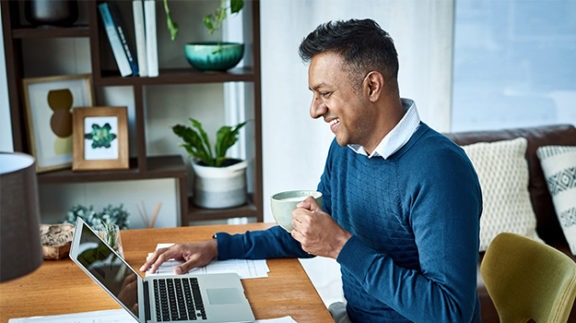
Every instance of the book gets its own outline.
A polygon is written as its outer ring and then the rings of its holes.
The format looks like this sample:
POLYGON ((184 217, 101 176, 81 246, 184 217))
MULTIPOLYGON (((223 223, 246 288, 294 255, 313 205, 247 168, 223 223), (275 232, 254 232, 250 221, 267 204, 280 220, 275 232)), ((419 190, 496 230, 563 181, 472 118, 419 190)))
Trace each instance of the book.
POLYGON ((110 10, 108 3, 100 3, 98 7, 105 29, 110 45, 112 49, 115 60, 119 69, 121 76, 125 77, 126 76, 132 75, 132 69, 129 62, 125 52, 124 48, 113 19, 110 10))
POLYGON ((133 50, 133 46, 128 42, 127 34, 124 29, 121 15, 116 6, 114 2, 109 2, 108 5, 111 16, 116 28, 125 53, 131 68, 133 77, 139 75, 138 66, 135 54, 133 50))
POLYGON ((159 75, 158 66, 157 35, 156 32, 157 31, 156 20, 156 0, 144 0, 144 14, 146 30, 146 51, 148 66, 148 77, 156 77, 159 75))
POLYGON ((148 76, 148 65, 146 51, 147 51, 146 44, 146 30, 144 17, 143 0, 133 0, 132 4, 133 6, 134 26, 134 30, 136 42, 136 55, 138 64, 139 72, 139 76, 144 77, 148 76))

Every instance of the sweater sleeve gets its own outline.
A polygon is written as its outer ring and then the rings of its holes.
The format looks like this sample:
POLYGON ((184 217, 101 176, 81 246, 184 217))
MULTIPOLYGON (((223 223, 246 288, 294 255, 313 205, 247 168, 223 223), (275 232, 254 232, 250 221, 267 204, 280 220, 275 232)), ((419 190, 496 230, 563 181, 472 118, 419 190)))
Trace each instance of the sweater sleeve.
POLYGON ((285 230, 279 226, 275 226, 269 229, 258 231, 248 231, 243 234, 236 234, 232 235, 224 232, 220 232, 216 234, 218 250, 218 260, 235 259, 258 259, 295 257, 302 258, 310 258, 312 256, 302 250, 299 242, 293 239, 291 235, 285 230))
MULTIPOLYGON (((442 156, 436 160, 428 158, 425 163, 420 164, 423 175, 407 187, 399 187, 399 198, 406 207, 407 221, 412 229, 418 252, 418 263, 420 268, 409 269, 399 265, 388 255, 372 249, 358 237, 352 237, 343 248, 337 259, 344 270, 358 281, 366 291, 408 319, 415 322, 471 322, 478 316, 478 306, 476 292, 476 277, 478 253, 479 221, 482 206, 480 189, 476 175, 467 158, 461 154, 454 154, 450 157, 442 156)), ((400 176, 416 177, 414 172, 400 176)))

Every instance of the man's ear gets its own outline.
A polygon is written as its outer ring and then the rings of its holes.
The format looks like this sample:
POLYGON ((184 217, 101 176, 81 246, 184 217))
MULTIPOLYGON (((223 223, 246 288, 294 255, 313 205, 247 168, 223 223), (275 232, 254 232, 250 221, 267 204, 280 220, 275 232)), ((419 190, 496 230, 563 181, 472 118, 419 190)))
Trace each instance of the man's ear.
POLYGON ((370 101, 374 102, 378 100, 378 99, 382 93, 384 85, 384 79, 381 73, 374 71, 370 71, 366 76, 364 80, 364 87, 370 101))

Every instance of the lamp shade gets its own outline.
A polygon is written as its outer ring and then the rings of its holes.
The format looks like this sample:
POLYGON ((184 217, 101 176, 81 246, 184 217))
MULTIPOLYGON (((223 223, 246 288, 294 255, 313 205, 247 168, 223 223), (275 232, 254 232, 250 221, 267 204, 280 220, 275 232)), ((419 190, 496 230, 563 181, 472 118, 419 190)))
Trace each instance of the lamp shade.
POLYGON ((40 266, 43 260, 39 229, 39 215, 37 182, 34 164, 34 158, 28 155, 20 153, 0 153, 0 282, 4 282, 30 273, 40 266))

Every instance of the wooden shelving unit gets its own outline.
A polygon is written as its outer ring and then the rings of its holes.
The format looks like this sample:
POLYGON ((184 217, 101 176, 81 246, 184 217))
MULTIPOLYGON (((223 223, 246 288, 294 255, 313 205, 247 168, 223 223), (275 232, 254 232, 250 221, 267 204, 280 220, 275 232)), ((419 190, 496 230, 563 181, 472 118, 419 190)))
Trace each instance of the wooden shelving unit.
MULTIPOLYGON (((252 66, 233 69, 224 73, 203 73, 190 68, 169 69, 160 67, 160 76, 151 78, 143 77, 121 77, 118 70, 104 68, 102 59, 110 50, 101 20, 98 15, 97 5, 101 0, 83 1, 87 22, 81 22, 70 27, 31 27, 22 17, 23 7, 21 1, 1 1, 2 16, 8 81, 14 151, 30 153, 25 124, 25 113, 22 80, 30 76, 24 74, 24 49, 23 42, 32 42, 38 39, 57 38, 85 38, 89 40, 93 86, 94 90, 111 86, 127 86, 133 89, 135 106, 133 131, 136 139, 130 142, 132 153, 129 170, 117 171, 74 172, 68 169, 37 174, 39 184, 57 184, 168 178, 176 179, 179 189, 180 211, 180 224, 187 225, 192 221, 223 219, 238 217, 251 217, 260 222, 263 220, 262 212, 261 127, 261 96, 259 0, 248 0, 245 10, 250 10, 252 37, 251 60, 252 66), (254 145, 252 190, 249 194, 249 203, 237 208, 208 210, 195 207, 188 196, 187 181, 188 176, 186 166, 180 156, 149 156, 146 144, 146 111, 155 107, 146 106, 145 99, 146 86, 186 84, 225 83, 227 82, 244 82, 252 84, 251 93, 254 103, 254 138, 247 139, 247 144, 254 145)), ((125 24, 131 26, 131 16, 124 20, 125 24)), ((161 9, 161 3, 157 3, 157 9, 161 9)))

